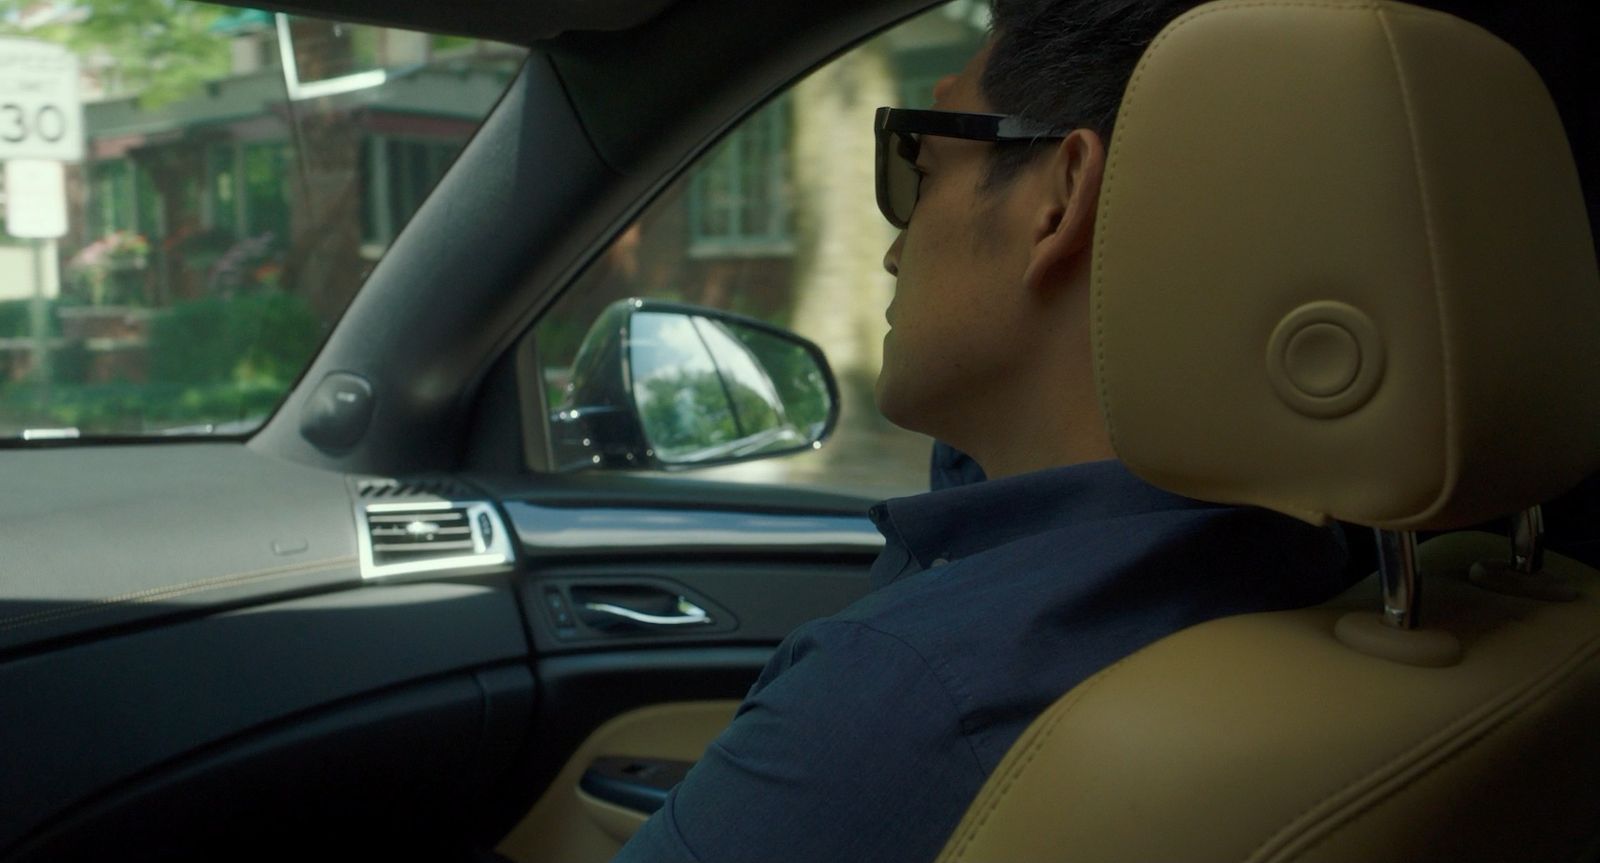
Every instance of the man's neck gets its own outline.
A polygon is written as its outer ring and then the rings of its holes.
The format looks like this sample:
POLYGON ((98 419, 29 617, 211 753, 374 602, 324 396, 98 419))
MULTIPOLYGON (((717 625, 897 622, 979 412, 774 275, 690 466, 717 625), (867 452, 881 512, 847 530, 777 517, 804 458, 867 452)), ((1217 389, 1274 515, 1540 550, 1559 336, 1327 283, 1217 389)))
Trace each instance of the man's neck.
POLYGON ((1078 441, 1067 443, 1060 441, 1038 441, 1035 447, 1010 446, 997 448, 987 455, 973 454, 973 458, 979 463, 988 479, 996 479, 1057 467, 1115 458, 1115 454, 1108 442, 1078 441))
POLYGON ((969 415, 984 417, 982 425, 959 437, 946 439, 973 457, 991 479, 1116 457, 1091 381, 1067 382, 1057 380, 1042 384, 1010 387, 1017 397, 994 400, 1003 406, 969 415))

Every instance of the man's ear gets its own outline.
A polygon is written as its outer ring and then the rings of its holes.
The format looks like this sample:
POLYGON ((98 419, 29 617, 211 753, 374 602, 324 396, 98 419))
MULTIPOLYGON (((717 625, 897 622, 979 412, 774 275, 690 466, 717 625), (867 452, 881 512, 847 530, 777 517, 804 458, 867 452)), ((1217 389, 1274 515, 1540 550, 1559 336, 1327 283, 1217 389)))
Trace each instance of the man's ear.
POLYGON ((1064 139, 1049 158, 1043 178, 1045 193, 1039 200, 1039 207, 1031 231, 1032 249, 1024 283, 1032 290, 1045 289, 1061 282, 1082 257, 1091 251, 1094 225, 1105 164, 1105 149, 1100 135, 1091 129, 1077 129, 1064 139))

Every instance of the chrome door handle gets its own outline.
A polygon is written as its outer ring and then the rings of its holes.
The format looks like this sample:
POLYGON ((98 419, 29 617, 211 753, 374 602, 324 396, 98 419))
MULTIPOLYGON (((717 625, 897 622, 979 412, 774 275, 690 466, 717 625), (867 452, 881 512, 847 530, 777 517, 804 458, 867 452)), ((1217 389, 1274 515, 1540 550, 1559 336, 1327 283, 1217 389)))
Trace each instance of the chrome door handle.
POLYGON ((703 609, 682 596, 677 596, 676 613, 671 615, 660 615, 650 614, 610 603, 594 602, 585 602, 581 605, 586 611, 621 619, 632 623, 660 627, 673 627, 711 624, 714 619, 703 609))

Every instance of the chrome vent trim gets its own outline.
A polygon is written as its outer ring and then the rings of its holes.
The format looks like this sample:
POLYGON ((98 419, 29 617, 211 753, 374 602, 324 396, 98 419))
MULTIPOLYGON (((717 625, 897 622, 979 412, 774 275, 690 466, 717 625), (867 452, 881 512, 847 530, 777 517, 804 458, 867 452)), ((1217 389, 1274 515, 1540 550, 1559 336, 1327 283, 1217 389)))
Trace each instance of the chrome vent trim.
POLYGON ((462 500, 415 500, 403 502, 366 502, 357 504, 358 539, 361 571, 365 580, 446 573, 471 574, 509 567, 515 561, 509 534, 495 508, 486 501, 462 500))

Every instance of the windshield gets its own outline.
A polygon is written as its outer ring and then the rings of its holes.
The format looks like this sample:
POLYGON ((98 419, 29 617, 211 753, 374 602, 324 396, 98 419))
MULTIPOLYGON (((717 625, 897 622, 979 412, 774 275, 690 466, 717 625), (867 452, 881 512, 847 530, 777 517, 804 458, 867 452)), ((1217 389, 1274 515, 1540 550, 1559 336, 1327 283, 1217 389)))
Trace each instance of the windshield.
POLYGON ((0 440, 249 433, 269 415, 306 366, 370 270, 505 90, 523 59, 524 49, 489 42, 176 0, 0 0, 0 156, 4 217, 0 224, 0 440))

